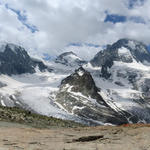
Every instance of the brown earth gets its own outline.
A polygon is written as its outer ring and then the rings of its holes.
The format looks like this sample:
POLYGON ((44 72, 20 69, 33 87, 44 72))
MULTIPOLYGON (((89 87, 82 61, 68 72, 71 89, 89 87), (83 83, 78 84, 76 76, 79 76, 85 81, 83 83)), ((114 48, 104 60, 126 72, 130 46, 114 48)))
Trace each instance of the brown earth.
POLYGON ((94 127, 74 128, 61 128, 41 129, 33 128, 28 126, 17 124, 4 122, 0 122, 0 150, 150 150, 150 125, 127 125, 115 127, 109 126, 94 127))

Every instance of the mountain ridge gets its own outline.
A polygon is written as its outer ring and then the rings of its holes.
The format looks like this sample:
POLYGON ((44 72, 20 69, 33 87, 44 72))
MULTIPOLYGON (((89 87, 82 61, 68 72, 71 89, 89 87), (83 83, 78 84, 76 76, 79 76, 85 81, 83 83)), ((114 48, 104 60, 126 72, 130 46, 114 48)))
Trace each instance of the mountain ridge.
POLYGON ((31 73, 35 73, 35 69, 37 65, 40 71, 43 71, 49 68, 41 61, 33 60, 28 54, 25 49, 20 46, 10 43, 4 43, 6 44, 2 44, 0 52, 0 64, 1 62, 0 69, 0 73, 5 74, 11 75, 14 74, 31 73))
MULTIPOLYGON (((136 40, 125 39, 121 39, 119 40, 113 44, 108 46, 105 50, 98 52, 92 60, 90 61, 93 66, 99 66, 106 65, 108 60, 108 62, 111 62, 116 61, 120 61, 124 62, 129 63, 133 62, 133 58, 134 59, 138 62, 144 63, 144 61, 150 62, 150 53, 147 48, 146 45, 141 42, 136 41, 136 40)), ((111 64, 112 66, 112 63, 111 64)))

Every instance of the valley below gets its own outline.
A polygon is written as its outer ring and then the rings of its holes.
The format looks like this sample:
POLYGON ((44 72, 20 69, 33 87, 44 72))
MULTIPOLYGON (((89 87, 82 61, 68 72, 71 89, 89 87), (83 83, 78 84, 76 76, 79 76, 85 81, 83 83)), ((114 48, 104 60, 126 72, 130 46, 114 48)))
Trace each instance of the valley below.
POLYGON ((142 125, 142 124, 115 126, 109 126, 87 127, 65 128, 54 127, 47 129, 49 128, 33 128, 33 127, 16 123, 2 122, 1 120, 0 125, 0 150, 121 150, 119 149, 126 150, 149 150, 150 148, 149 137, 150 139, 150 125, 142 125))

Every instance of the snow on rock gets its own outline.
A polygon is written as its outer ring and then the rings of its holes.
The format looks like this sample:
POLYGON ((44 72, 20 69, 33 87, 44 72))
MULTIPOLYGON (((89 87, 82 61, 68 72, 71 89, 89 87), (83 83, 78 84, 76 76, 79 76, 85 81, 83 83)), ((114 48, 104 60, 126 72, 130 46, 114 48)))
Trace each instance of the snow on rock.
POLYGON ((3 99, 2 101, 1 99, 1 102, 2 106, 6 106, 3 99))
POLYGON ((128 45, 131 49, 136 49, 136 45, 135 41, 129 40, 128 45))
POLYGON ((56 58, 55 62, 58 63, 68 66, 74 67, 78 67, 86 63, 86 62, 76 55, 75 53, 71 52, 66 52, 60 55, 56 58))
POLYGON ((3 52, 5 51, 6 43, 4 42, 0 42, 0 52, 4 53, 3 52))
POLYGON ((83 70, 79 69, 77 72, 77 73, 79 76, 83 76, 85 72, 83 70))
POLYGON ((76 59, 81 60, 81 58, 80 58, 76 55, 72 53, 73 54, 67 55, 66 54, 65 58, 71 61, 78 60, 76 59))
POLYGON ((10 50, 16 53, 16 49, 22 49, 22 50, 24 49, 19 46, 12 43, 2 42, 0 42, 0 52, 2 52, 2 54, 5 50, 7 45, 10 49, 10 50))
POLYGON ((130 56, 131 56, 130 50, 124 47, 120 48, 118 50, 119 55, 123 56, 121 55, 130 56))

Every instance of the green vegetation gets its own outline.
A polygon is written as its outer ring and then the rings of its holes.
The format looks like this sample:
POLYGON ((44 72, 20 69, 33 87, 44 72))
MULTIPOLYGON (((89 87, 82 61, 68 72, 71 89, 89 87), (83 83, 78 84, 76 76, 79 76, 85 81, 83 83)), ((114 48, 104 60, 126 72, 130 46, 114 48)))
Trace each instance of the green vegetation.
POLYGON ((12 107, 14 108, 0 106, 0 121, 4 121, 18 123, 22 124, 27 125, 38 128, 46 128, 59 127, 63 127, 67 128, 71 127, 72 128, 84 126, 82 124, 76 123, 72 121, 63 120, 45 116, 33 113, 32 113, 29 111, 23 110, 19 108, 15 107, 12 107))

